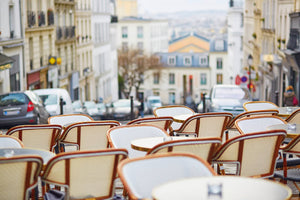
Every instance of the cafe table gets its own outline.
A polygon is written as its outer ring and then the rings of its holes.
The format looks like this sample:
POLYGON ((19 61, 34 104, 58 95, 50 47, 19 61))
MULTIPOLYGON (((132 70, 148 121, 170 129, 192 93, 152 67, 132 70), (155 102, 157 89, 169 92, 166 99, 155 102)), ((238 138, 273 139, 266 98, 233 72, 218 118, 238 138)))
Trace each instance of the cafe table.
POLYGON ((36 155, 42 157, 43 161, 43 164, 46 165, 49 160, 56 155, 55 153, 45 150, 41 149, 31 148, 0 148, 0 157, 11 157, 15 156, 32 155, 36 155))
POLYGON ((292 195, 291 189, 287 186, 281 183, 275 181, 263 179, 245 177, 235 176, 216 176, 212 177, 202 177, 196 178, 182 179, 177 181, 173 181, 160 185, 156 187, 152 190, 152 195, 153 199, 158 200, 180 200, 184 199, 211 200, 255 200, 277 200, 290 199, 292 195))
POLYGON ((163 142, 175 140, 190 139, 191 139, 190 137, 180 136, 173 136, 171 137, 152 137, 146 138, 136 139, 132 141, 131 142, 131 147, 136 150, 143 151, 147 152, 148 151, 158 144, 162 143, 163 142))
POLYGON ((281 117, 286 118, 293 112, 298 109, 300 108, 298 107, 278 107, 277 110, 279 111, 278 116, 281 117))
POLYGON ((172 116, 174 121, 179 123, 183 123, 186 119, 194 115, 198 114, 199 113, 195 113, 193 114, 184 114, 176 115, 172 116))
POLYGON ((277 125, 272 125, 266 128, 269 130, 273 130, 280 129, 286 130, 287 134, 288 139, 289 138, 293 138, 300 134, 300 124, 275 124, 277 125))

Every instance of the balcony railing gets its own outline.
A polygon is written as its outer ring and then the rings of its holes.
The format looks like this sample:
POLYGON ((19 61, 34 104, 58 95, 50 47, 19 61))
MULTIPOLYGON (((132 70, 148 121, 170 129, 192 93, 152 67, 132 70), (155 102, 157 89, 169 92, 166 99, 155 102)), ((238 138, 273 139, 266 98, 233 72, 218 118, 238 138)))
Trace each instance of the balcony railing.
POLYGON ((48 25, 51 26, 49 25, 54 25, 54 13, 52 9, 48 9, 47 13, 48 21, 48 25))
POLYGON ((27 21, 28 27, 32 27, 36 25, 36 14, 32 11, 27 11, 27 21))
POLYGON ((67 39, 75 38, 75 26, 65 26, 63 27, 57 27, 57 35, 56 39, 58 40, 62 40, 67 39))
POLYGON ((56 39, 58 40, 62 39, 63 35, 62 34, 62 28, 61 27, 57 27, 56 32, 56 39))
POLYGON ((45 25, 45 13, 43 11, 39 11, 38 14, 38 25, 41 26, 45 25))

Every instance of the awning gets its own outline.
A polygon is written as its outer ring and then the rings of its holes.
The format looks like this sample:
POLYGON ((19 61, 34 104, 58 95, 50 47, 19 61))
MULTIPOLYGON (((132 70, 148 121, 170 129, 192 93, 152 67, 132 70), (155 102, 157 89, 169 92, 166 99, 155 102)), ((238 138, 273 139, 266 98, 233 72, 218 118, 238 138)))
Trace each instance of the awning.
POLYGON ((12 67, 12 63, 16 61, 12 58, 0 53, 0 71, 11 68, 12 67))
POLYGON ((286 55, 285 59, 283 59, 283 64, 290 66, 295 70, 293 71, 295 71, 299 72, 300 64, 300 52, 291 50, 289 49, 285 49, 287 50, 284 50, 285 55, 286 55))

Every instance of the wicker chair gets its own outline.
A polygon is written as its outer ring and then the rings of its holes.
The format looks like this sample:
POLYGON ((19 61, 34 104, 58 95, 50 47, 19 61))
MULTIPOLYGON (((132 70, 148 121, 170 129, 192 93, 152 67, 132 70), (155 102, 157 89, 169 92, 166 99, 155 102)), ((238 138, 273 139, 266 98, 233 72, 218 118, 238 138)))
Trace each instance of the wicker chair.
POLYGON ((241 134, 246 134, 250 133, 263 131, 268 130, 268 127, 273 125, 282 124, 286 124, 286 121, 281 118, 277 116, 253 116, 255 117, 250 117, 239 119, 235 121, 235 125, 238 130, 241 134))
POLYGON ((59 143, 64 145, 65 147, 69 145, 75 145, 77 150, 96 150, 108 148, 108 142, 106 134, 109 129, 113 127, 120 126, 120 123, 117 121, 110 120, 112 121, 96 121, 82 122, 74 123, 66 127, 59 139, 59 143))
POLYGON ((240 119, 248 117, 261 116, 277 116, 279 112, 278 110, 260 110, 256 111, 247 111, 242 113, 238 115, 229 122, 226 128, 225 135, 226 133, 226 139, 227 141, 230 137, 230 135, 232 132, 234 136, 239 135, 239 133, 235 125, 235 122, 240 119))
POLYGON ((109 143, 112 148, 124 148, 128 150, 129 154, 129 158, 145 156, 146 152, 139 151, 132 148, 131 145, 131 141, 137 139, 151 137, 168 137, 169 135, 166 131, 156 126, 152 125, 141 124, 138 124, 134 125, 125 125, 117 127, 112 128, 108 130, 107 135, 109 143))
POLYGON ((22 141, 25 147, 38 148, 50 151, 54 151, 54 149, 57 145, 58 140, 59 136, 62 131, 62 126, 58 125, 42 124, 44 125, 24 125, 16 126, 11 128, 7 131, 6 135, 10 135, 15 137, 22 141))
POLYGON ((171 126, 173 122, 173 118, 171 117, 163 116, 165 117, 153 117, 141 118, 133 120, 127 123, 127 125, 140 124, 148 124, 157 126, 163 129, 168 132, 171 132, 172 130, 171 126))
POLYGON ((221 144, 221 140, 218 138, 191 138, 193 139, 174 140, 161 143, 155 146, 147 152, 147 155, 154 154, 158 154, 171 152, 176 153, 191 153, 200 157, 207 161, 209 163, 211 163, 212 158, 214 154, 215 154, 217 149, 221 144))
POLYGON ((278 109, 278 106, 275 104, 271 102, 267 101, 248 101, 250 102, 245 102, 243 105, 243 106, 245 110, 246 111, 263 110, 278 109))
POLYGON ((127 157, 127 151, 124 149, 104 149, 106 150, 81 151, 62 153, 51 159, 48 163, 41 178, 42 178, 43 183, 56 185, 57 186, 63 187, 66 194, 65 199, 110 199, 114 196, 114 181, 117 175, 117 166, 119 161, 127 157))
POLYGON ((12 136, 6 135, 0 135, 0 148, 23 148, 24 146, 24 144, 17 138, 12 136))
POLYGON ((190 136, 190 135, 201 138, 205 138, 216 137, 221 139, 223 138, 223 134, 225 130, 227 125, 231 120, 233 116, 231 113, 204 113, 202 114, 197 114, 192 116, 185 120, 182 124, 179 129, 175 130, 174 131, 174 135, 183 135, 190 136))
POLYGON ((127 159, 121 162, 118 167, 118 173, 123 184, 125 188, 129 195, 129 198, 134 200, 141 199, 151 199, 151 192, 154 187, 167 182, 181 179, 185 178, 211 176, 217 175, 216 174, 210 165, 205 161, 199 157, 191 154, 181 153, 169 153, 167 154, 158 154, 150 155, 143 157, 139 158, 127 159))
POLYGON ((38 156, 33 156, 19 156, 6 158, 2 157, 0 159, 0 180, 1 184, 0 191, 0 195, 1 199, 15 199, 13 200, 22 199, 30 199, 30 191, 34 189, 38 184, 38 178, 42 169, 43 163, 42 158, 38 156))
POLYGON ((286 130, 273 130, 271 131, 266 131, 249 134, 241 135, 228 140, 218 149, 213 159, 213 162, 219 164, 229 163, 237 165, 236 175, 244 176, 257 177, 272 177, 274 173, 275 165, 277 159, 279 154, 279 149, 282 142, 286 136, 286 130))
POLYGON ((289 115, 285 120, 287 123, 293 123, 300 124, 300 109, 298 109, 296 110, 289 115))
MULTIPOLYGON (((195 114, 193 110, 190 108, 186 106, 180 105, 168 105, 170 106, 165 106, 159 107, 153 110, 153 113, 155 117, 163 117, 167 116, 172 117, 176 115, 188 114, 192 116, 193 115, 195 114)), ((181 123, 177 122, 173 122, 171 126, 173 130, 178 129, 181 125, 181 123)))
POLYGON ((52 116, 48 118, 48 124, 58 124, 64 127, 65 127, 71 124, 71 123, 82 122, 90 121, 94 121, 93 118, 88 115, 84 114, 67 114, 63 115, 60 115, 52 116))

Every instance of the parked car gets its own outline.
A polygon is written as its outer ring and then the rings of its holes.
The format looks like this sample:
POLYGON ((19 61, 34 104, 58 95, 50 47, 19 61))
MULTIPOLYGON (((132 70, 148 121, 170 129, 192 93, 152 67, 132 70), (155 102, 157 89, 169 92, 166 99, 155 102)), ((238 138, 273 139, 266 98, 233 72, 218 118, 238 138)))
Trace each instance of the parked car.
POLYGON ((83 108, 86 109, 88 115, 89 115, 95 120, 101 120, 100 114, 97 107, 95 102, 93 101, 87 101, 83 102, 83 108))
POLYGON ((46 110, 48 111, 51 116, 55 115, 59 115, 61 114, 60 107, 60 99, 64 100, 63 101, 63 114, 72 114, 73 112, 73 108, 71 98, 67 90, 60 88, 50 88, 48 89, 42 89, 34 90, 35 93, 39 95, 39 96, 43 101, 45 105, 46 110))
POLYGON ((161 98, 158 96, 148 96, 146 100, 145 113, 147 113, 152 114, 154 109, 158 107, 161 107, 162 105, 161 98))
POLYGON ((85 110, 82 103, 80 100, 77 100, 72 102, 73 109, 73 113, 78 114, 87 114, 86 108, 85 110))
POLYGON ((109 119, 111 118, 110 115, 109 110, 111 110, 109 107, 109 105, 107 105, 104 103, 97 103, 96 106, 98 110, 98 112, 100 116, 100 117, 103 121, 105 119, 109 119))
POLYGON ((34 92, 30 91, 21 91, 17 92, 12 92, 0 95, 0 128, 9 128, 17 125, 34 124, 46 124, 49 116, 49 114, 45 108, 42 101, 34 92))
MULTIPOLYGON (((114 119, 119 120, 126 120, 126 119, 130 120, 131 118, 131 103, 130 99, 121 99, 112 103, 112 114, 114 119)), ((133 116, 134 118, 138 118, 139 113, 139 109, 138 108, 140 104, 138 101, 134 101, 133 112, 133 116)))
POLYGON ((209 108, 208 108, 210 112, 229 112, 233 114, 235 116, 243 112, 244 112, 243 104, 248 101, 252 100, 250 91, 246 88, 241 86, 235 85, 216 85, 211 89, 210 96, 210 103, 208 104, 209 108))

